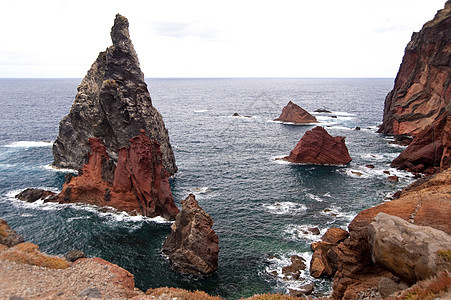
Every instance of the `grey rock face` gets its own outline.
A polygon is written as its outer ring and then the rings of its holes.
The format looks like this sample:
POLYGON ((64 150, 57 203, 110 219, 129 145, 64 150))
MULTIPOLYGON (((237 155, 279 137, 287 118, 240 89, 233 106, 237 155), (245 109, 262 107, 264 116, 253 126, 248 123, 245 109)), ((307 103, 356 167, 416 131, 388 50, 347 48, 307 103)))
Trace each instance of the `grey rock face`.
POLYGON ((384 213, 379 213, 370 224, 368 228, 369 236, 369 241, 373 262, 384 267, 403 280, 409 283, 413 283, 433 276, 444 270, 451 270, 451 262, 440 255, 440 251, 449 251, 451 248, 451 237, 444 232, 428 226, 419 226, 409 223, 398 217, 389 215, 384 213))
POLYGON ((54 166, 79 170, 88 160, 88 155, 90 151, 89 138, 94 137, 100 138, 107 149, 108 156, 114 160, 118 158, 118 149, 129 144, 129 139, 138 135, 141 129, 145 130, 151 139, 157 140, 161 146, 164 168, 172 175, 177 171, 174 154, 169 141, 168 132, 165 126, 161 115, 153 106, 135 50, 129 36, 128 21, 125 17, 117 14, 111 31, 112 45, 100 54, 78 87, 78 91, 69 114, 62 119, 59 126, 59 134, 53 145, 54 166))

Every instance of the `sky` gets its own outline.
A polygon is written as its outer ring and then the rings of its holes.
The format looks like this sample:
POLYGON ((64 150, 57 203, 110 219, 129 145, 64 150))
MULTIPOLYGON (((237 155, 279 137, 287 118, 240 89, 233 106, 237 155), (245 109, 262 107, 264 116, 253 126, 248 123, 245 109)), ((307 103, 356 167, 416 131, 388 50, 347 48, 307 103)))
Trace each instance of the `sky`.
POLYGON ((84 76, 99 53, 111 45, 110 32, 116 12, 128 18, 130 25, 130 34, 145 77, 159 78, 212 77, 345 77, 394 78, 401 62, 405 47, 410 40, 413 31, 419 31, 424 23, 432 19, 436 12, 444 6, 445 0, 283 0, 276 1, 232 0, 225 1, 205 0, 164 1, 144 0, 69 0, 17 0, 13 1, 2 1, 1 8, 0 78, 80 78, 84 76))

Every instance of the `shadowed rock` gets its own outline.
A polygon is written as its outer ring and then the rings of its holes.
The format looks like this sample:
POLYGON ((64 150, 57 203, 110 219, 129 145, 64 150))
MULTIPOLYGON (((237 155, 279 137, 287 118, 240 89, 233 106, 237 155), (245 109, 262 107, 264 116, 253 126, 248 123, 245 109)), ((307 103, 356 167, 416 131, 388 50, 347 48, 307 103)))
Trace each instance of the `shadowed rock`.
POLYGON ((172 232, 170 236, 164 241, 162 252, 168 256, 173 269, 178 272, 196 275, 210 275, 217 269, 218 265, 219 245, 218 247, 219 239, 215 232, 212 228, 213 224, 212 218, 203 210, 199 206, 192 193, 186 199, 181 201, 182 207, 181 212, 177 215, 175 223, 171 226, 172 232))
POLYGON ((142 73, 139 66, 139 61, 129 36, 128 21, 125 17, 117 14, 111 31, 112 45, 100 54, 78 87, 78 91, 69 114, 62 119, 59 126, 59 133, 53 145, 54 166, 64 168, 81 169, 88 161, 90 149, 89 138, 96 137, 101 139, 105 147, 108 157, 114 161, 118 159, 120 149, 129 145, 129 139, 140 134, 140 129, 144 129, 152 140, 156 140, 160 145, 165 169, 172 175, 177 171, 174 155, 169 140, 168 134, 161 115, 152 105, 151 99, 142 73))

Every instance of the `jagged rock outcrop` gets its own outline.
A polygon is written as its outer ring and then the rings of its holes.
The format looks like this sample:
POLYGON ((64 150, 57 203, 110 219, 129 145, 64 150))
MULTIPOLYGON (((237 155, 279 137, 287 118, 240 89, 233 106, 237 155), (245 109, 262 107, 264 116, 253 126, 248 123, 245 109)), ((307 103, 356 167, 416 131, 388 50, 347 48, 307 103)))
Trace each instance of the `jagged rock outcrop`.
POLYGON ((24 238, 15 231, 10 228, 10 227, 5 220, 0 219, 0 245, 3 245, 7 247, 12 247, 16 245, 24 242, 24 238))
POLYGON ((173 269, 178 272, 196 275, 211 275, 218 267, 219 244, 219 239, 215 232, 212 228, 213 224, 212 218, 200 207, 195 199, 195 195, 191 194, 186 199, 181 201, 182 207, 181 212, 177 215, 175 223, 171 226, 172 232, 170 236, 165 240, 162 250, 164 254, 168 256, 173 269))
POLYGON ((290 155, 282 159, 295 163, 310 164, 337 165, 345 165, 352 161, 345 143, 345 137, 338 136, 333 138, 324 128, 318 126, 306 132, 293 150, 291 151, 290 155))
POLYGON ((90 138, 91 152, 88 163, 84 166, 79 175, 68 179, 59 195, 50 201, 57 201, 61 203, 78 202, 102 206, 110 206, 122 211, 139 214, 150 217, 161 216, 172 221, 179 211, 173 200, 169 183, 169 174, 163 166, 160 147, 157 141, 152 141, 146 134, 144 129, 139 135, 130 140, 130 146, 124 147, 119 150, 117 166, 112 163, 107 153, 107 150, 99 138, 90 138))
POLYGON ((293 123, 301 124, 316 123, 318 122, 316 118, 312 115, 293 102, 289 101, 289 103, 284 107, 280 116, 276 119, 274 121, 288 122, 293 123))
POLYGON ((419 33, 413 33, 411 40, 406 47, 404 56, 394 84, 393 90, 386 96, 385 103, 383 123, 379 131, 386 134, 395 135, 405 134, 416 136, 422 129, 431 124, 439 115, 450 111, 451 85, 451 1, 447 0, 444 9, 440 10, 433 19, 425 24, 419 33))
POLYGON ((138 135, 141 129, 145 129, 151 139, 156 141, 160 144, 165 168, 171 175, 177 171, 174 155, 169 140, 168 134, 161 115, 152 105, 151 99, 142 73, 139 66, 139 61, 129 36, 128 21, 125 17, 117 14, 111 31, 112 45, 100 54, 78 87, 78 91, 69 114, 62 119, 59 126, 59 133, 53 145, 54 166, 64 168, 81 169, 88 161, 88 155, 91 149, 89 139, 93 137, 100 138, 105 146, 108 157, 114 161, 118 159, 120 149, 128 145, 130 138, 138 135))
POLYGON ((368 228, 375 216, 381 212, 401 218, 413 224, 421 226, 429 226, 442 231, 450 235, 451 231, 451 191, 451 168, 439 173, 427 180, 407 188, 402 192, 399 199, 387 202, 360 212, 348 226, 350 237, 328 252, 326 256, 336 259, 337 271, 334 278, 333 299, 355 299, 358 292, 377 286, 382 277, 394 278, 394 274, 383 267, 373 263, 371 253, 368 228))
POLYGON ((369 235, 369 242, 373 262, 382 266, 403 280, 408 283, 414 283, 437 275, 446 270, 451 270, 451 262, 441 255, 441 251, 451 251, 451 236, 440 230, 427 226, 418 226, 410 223, 398 217, 388 215, 384 213, 379 213, 370 224, 368 229, 369 235))
POLYGON ((451 115, 444 113, 431 124, 421 131, 410 144, 397 158, 392 161, 391 165, 400 169, 404 169, 413 172, 433 173, 439 170, 444 170, 451 166, 451 115))
POLYGON ((46 200, 49 198, 53 197, 56 193, 47 190, 36 188, 27 188, 14 197, 22 201, 29 202, 34 202, 40 200, 46 200))

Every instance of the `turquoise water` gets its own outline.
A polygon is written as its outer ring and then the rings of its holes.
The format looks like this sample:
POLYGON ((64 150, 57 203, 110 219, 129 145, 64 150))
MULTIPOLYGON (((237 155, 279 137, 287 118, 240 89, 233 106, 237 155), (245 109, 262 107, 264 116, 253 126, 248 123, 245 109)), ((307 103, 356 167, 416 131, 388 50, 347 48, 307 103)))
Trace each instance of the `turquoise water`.
POLYGON ((320 237, 303 233, 307 227, 318 227, 322 233, 332 226, 345 227, 360 210, 383 202, 384 198, 412 181, 409 175, 390 168, 389 163, 403 149, 389 143, 390 139, 375 133, 382 118, 384 98, 393 85, 393 79, 147 79, 153 103, 163 116, 170 135, 179 170, 171 180, 172 193, 177 204, 190 193, 194 193, 200 204, 215 220, 214 228, 220 239, 219 269, 212 277, 198 279, 174 273, 160 251, 163 241, 170 232, 170 223, 108 211, 85 205, 29 204, 14 200, 14 194, 27 187, 42 187, 55 190, 61 189, 66 173, 47 167, 52 161, 51 142, 57 137, 59 120, 70 110, 80 79, 0 79, 0 216, 29 241, 38 244, 43 251, 52 254, 63 254, 72 249, 80 249, 90 256, 99 256, 125 268, 134 274, 137 286, 143 290, 153 287, 170 286, 201 290, 228 298, 238 298, 266 292, 284 292, 288 289, 314 281, 317 295, 328 293, 332 283, 326 279, 315 280, 306 271, 301 281, 284 281, 268 273, 288 264, 290 255, 297 254, 310 259, 309 245, 320 237), (331 135, 346 136, 346 143, 353 160, 348 167, 309 166, 284 163, 274 158, 288 155, 305 132, 314 127, 283 124, 273 121, 290 100, 311 112, 320 108, 331 110, 332 114, 314 114, 331 135), (388 183, 384 169, 400 176, 400 183, 388 183), (375 169, 366 169, 365 164, 375 164, 375 169), (231 117, 236 111, 242 117, 231 117), (353 130, 358 125, 362 130, 353 130))

